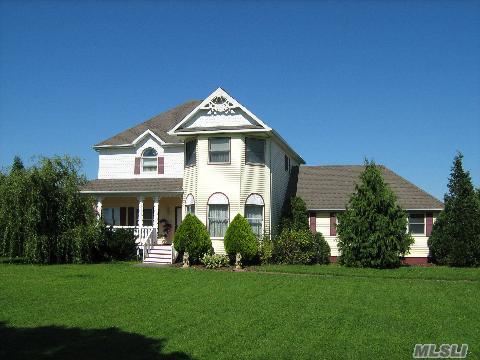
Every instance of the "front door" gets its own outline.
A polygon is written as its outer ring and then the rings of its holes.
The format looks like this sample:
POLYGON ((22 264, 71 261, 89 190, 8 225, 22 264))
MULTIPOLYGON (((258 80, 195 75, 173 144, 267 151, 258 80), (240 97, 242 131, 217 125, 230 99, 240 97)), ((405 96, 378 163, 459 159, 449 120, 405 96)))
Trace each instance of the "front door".
POLYGON ((177 229, 180 224, 182 220, 182 207, 175 207, 175 230, 177 229))

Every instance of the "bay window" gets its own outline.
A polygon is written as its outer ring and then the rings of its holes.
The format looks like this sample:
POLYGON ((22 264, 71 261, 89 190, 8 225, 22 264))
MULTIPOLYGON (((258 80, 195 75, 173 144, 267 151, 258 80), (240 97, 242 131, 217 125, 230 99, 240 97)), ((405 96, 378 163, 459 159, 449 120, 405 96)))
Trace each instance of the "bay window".
POLYGON ((245 217, 251 226, 253 231, 257 237, 261 237, 263 232, 263 223, 264 205, 263 198, 258 194, 252 194, 246 199, 245 210, 245 217))
POLYGON ((196 140, 185 141, 185 166, 190 166, 195 165, 196 161, 196 140))
POLYGON ((209 138, 209 163, 230 163, 230 138, 216 137, 214 138, 209 138))
POLYGON ((215 238, 224 238, 227 228, 229 224, 229 205, 228 198, 224 194, 220 193, 215 193, 209 198, 208 203, 208 224, 207 224, 210 236, 210 237, 215 238))
POLYGON ((265 164, 265 140, 257 138, 245 138, 246 154, 246 163, 255 164, 265 164))
POLYGON ((192 194, 190 194, 186 197, 185 204, 185 213, 187 214, 191 214, 195 215, 195 202, 194 198, 192 194))

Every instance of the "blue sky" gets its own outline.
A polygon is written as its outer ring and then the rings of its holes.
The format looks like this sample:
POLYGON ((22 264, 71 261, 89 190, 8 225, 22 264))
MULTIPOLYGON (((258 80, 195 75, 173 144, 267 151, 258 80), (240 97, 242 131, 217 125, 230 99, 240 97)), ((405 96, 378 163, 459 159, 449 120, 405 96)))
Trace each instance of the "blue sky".
POLYGON ((91 145, 187 100, 203 98, 220 86, 279 132, 310 164, 359 164, 367 156, 387 166, 439 198, 443 198, 453 157, 458 149, 465 154, 465 166, 471 173, 475 185, 480 186, 480 2, 468 1, 379 1, 235 2, 83 1, 0 1, 0 167, 7 167, 16 153, 28 163, 33 155, 71 154, 82 158, 87 177, 96 178, 97 156, 91 145))

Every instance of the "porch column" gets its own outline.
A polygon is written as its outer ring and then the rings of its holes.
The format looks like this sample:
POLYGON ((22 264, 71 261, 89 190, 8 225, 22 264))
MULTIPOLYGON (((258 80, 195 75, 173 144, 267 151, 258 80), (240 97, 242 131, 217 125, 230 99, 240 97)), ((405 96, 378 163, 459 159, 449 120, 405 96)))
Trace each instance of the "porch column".
POLYGON ((144 198, 145 197, 142 196, 138 197, 138 227, 141 228, 143 227, 143 212, 144 198))
POLYGON ((102 205, 103 197, 97 197, 97 206, 96 204, 97 219, 100 219, 102 216, 102 205))
POLYGON ((158 219, 159 201, 159 196, 154 196, 153 199, 154 204, 153 211, 153 226, 157 231, 158 234, 158 219))

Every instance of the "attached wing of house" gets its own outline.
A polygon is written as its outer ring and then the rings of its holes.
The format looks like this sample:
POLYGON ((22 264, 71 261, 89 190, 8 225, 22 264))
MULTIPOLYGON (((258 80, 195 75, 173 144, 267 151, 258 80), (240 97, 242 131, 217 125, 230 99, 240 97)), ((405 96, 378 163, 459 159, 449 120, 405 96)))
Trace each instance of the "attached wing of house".
MULTIPOLYGON (((314 231, 321 232, 331 247, 331 254, 334 259, 339 255, 337 244, 336 226, 337 220, 337 213, 345 210, 346 205, 358 182, 361 174, 364 169, 364 165, 337 166, 302 166, 299 171, 298 180, 295 187, 292 191, 304 199, 310 214, 310 228, 314 231)), ((405 262, 413 264, 426 262, 429 252, 427 241, 434 222, 439 212, 444 208, 443 203, 421 189, 384 166, 380 165, 383 177, 385 181, 396 195, 398 203, 409 214, 409 231, 415 239, 405 262)))
MULTIPOLYGON (((90 182, 82 191, 96 197, 98 214, 111 226, 133 228, 144 251, 145 262, 170 263, 175 256, 172 241, 175 230, 186 213, 192 212, 207 226, 216 252, 224 253, 223 238, 230 221, 238 212, 245 216, 256 233, 263 236, 271 234, 279 223, 285 198, 291 194, 292 189, 305 199, 311 213, 310 219, 312 230, 324 232, 332 248, 332 255, 336 256, 336 237, 330 225, 338 211, 342 211, 363 167, 322 166, 318 167, 303 166, 304 161, 276 131, 220 87, 202 101, 189 101, 97 144, 93 147, 99 154, 98 179, 90 182)), ((386 168, 382 168, 386 180, 397 194, 400 204, 411 213, 410 229, 418 239, 412 250, 413 258, 426 258, 429 248, 425 249, 429 226, 443 205, 437 200, 386 168), (423 220, 423 234, 419 233, 423 220)))

